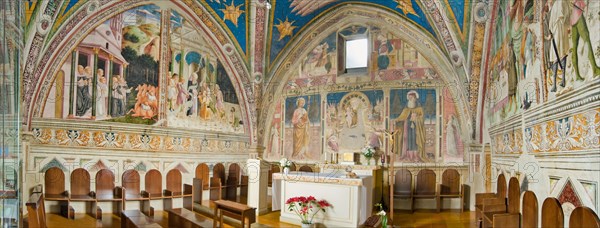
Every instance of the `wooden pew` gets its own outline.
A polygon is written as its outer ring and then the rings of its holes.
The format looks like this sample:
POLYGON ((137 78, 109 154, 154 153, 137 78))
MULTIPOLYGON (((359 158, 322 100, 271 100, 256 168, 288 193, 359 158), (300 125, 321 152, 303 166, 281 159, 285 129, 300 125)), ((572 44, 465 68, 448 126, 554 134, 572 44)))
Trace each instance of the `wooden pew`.
POLYGON ((580 207, 575 208, 571 215, 569 222, 569 227, 573 227, 573 228, 577 227, 594 228, 600 228, 600 220, 598 216, 594 211, 589 208, 584 206, 580 206, 580 207))
MULTIPOLYGON (((150 169, 152 170, 147 171, 145 175, 145 188, 142 192, 142 196, 151 200, 163 199, 162 178, 161 172, 155 169, 150 169)), ((148 205, 141 210, 149 216, 154 216, 154 208, 148 205)))
POLYGON ((443 172, 442 177, 442 184, 439 185, 440 193, 438 199, 438 204, 437 211, 439 212, 442 208, 443 198, 460 198, 461 206, 461 214, 464 210, 464 185, 461 185, 461 177, 458 171, 454 169, 448 169, 443 172))
POLYGON ((72 171, 70 180, 71 182, 71 190, 70 201, 75 202, 82 202, 86 203, 87 213, 91 214, 93 217, 98 219, 101 218, 101 210, 97 207, 96 200, 96 193, 90 190, 90 174, 85 168, 79 168, 72 171))
POLYGON ((210 180, 210 188, 209 186, 210 192, 210 200, 213 201, 220 200, 222 195, 222 189, 221 182, 220 178, 216 177, 211 177, 210 180))
POLYGON ((512 177, 509 181, 508 196, 508 200, 507 204, 499 204, 492 200, 492 205, 488 204, 489 199, 484 200, 483 219, 483 227, 514 227, 518 228, 520 225, 520 187, 518 179, 516 177, 512 177))
POLYGON ((313 172, 313 170, 310 166, 306 165, 304 165, 300 167, 299 171, 304 172, 313 172))
MULTIPOLYGON (((417 198, 431 198, 436 199, 436 207, 439 208, 439 205, 437 205, 437 201, 439 200, 438 193, 436 190, 436 175, 434 171, 430 169, 421 169, 417 175, 416 184, 413 196, 413 202, 417 198)), ((414 202, 411 204, 414 205, 414 202)))
MULTIPOLYGON (((115 186, 115 177, 112 171, 106 169, 102 169, 96 173, 96 198, 97 202, 113 202, 113 213, 117 215, 123 210, 124 194, 123 190, 120 186, 115 186)), ((97 218, 101 219, 101 213, 100 213, 97 218)), ((102 211, 98 205, 100 212, 102 211)))
POLYGON ((65 178, 64 173, 59 167, 53 167, 45 171, 44 180, 45 192, 44 196, 45 200, 50 201, 58 201, 61 215, 65 217, 70 219, 74 219, 74 210, 69 204, 69 192, 65 188, 65 178))
POLYGON ((248 205, 237 203, 232 201, 222 200, 218 200, 214 202, 215 204, 213 222, 213 227, 216 228, 218 223, 220 226, 218 227, 223 227, 223 216, 231 217, 240 221, 242 228, 244 228, 247 221, 248 227, 250 227, 252 223, 255 223, 256 219, 256 208, 249 207, 248 205))
POLYGON ((542 207, 542 218, 541 227, 548 228, 560 228, 564 227, 564 214, 561 205, 557 198, 549 197, 544 200, 542 207))
POLYGON ((195 173, 195 178, 198 178, 203 180, 202 183, 203 183, 202 190, 208 190, 209 188, 209 181, 210 173, 208 165, 204 163, 200 163, 196 168, 195 173))
POLYGON ((149 197, 143 195, 140 189, 140 176, 137 170, 132 169, 125 171, 122 175, 122 184, 124 195, 123 210, 126 210, 126 201, 139 201, 140 205, 140 209, 145 213, 149 214, 150 208, 149 197))
POLYGON ((168 227, 175 227, 196 228, 209 227, 211 220, 203 216, 185 208, 175 208, 173 209, 167 209, 168 215, 168 227))
POLYGON ((32 189, 32 193, 26 203, 28 214, 28 218, 27 223, 29 227, 35 228, 40 227, 38 228, 43 228, 47 227, 46 224, 46 218, 44 200, 43 188, 41 185, 37 185, 32 189))
POLYGON ((121 228, 135 228, 139 227, 150 228, 163 228, 159 224, 155 222, 153 218, 149 217, 140 211, 138 210, 125 210, 121 212, 121 228))
POLYGON ((522 228, 536 228, 539 226, 538 219, 538 203, 537 198, 534 192, 530 191, 526 191, 523 195, 522 206, 522 228))
POLYGON ((483 205, 485 200, 488 199, 493 199, 489 201, 488 200, 488 205, 491 205, 492 201, 496 201, 496 203, 503 204, 505 204, 506 199, 506 190, 507 192, 506 180, 504 174, 500 174, 497 179, 497 188, 496 193, 478 193, 475 195, 476 197, 475 207, 476 211, 476 217, 477 221, 482 222, 483 214, 483 205))
POLYGON ((172 169, 167 173, 166 182, 166 187, 167 187, 164 191, 164 210, 172 209, 172 199, 177 198, 183 198, 183 203, 185 207, 191 210, 193 208, 192 203, 192 196, 193 186, 185 184, 182 190, 182 175, 180 171, 176 169, 172 169))
POLYGON ((414 203, 413 199, 412 176, 411 172, 409 170, 405 169, 401 169, 397 171, 396 170, 394 181, 394 192, 393 194, 394 198, 405 199, 409 199, 410 201, 410 210, 412 213, 413 209, 413 203, 414 203))

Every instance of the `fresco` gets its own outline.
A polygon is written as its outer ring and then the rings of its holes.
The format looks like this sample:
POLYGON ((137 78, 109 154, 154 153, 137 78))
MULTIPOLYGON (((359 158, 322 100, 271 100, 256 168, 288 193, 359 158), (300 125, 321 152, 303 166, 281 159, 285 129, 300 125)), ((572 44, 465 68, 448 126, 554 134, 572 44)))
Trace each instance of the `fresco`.
POLYGON ((233 84, 223 66, 197 30, 188 21, 175 11, 170 11, 170 29, 160 29, 161 14, 161 7, 151 4, 134 8, 114 16, 97 27, 77 46, 76 53, 64 63, 61 71, 55 77, 54 84, 46 103, 43 117, 75 119, 85 119, 164 126, 191 129, 201 129, 239 133, 244 132, 241 110, 233 84), (160 79, 158 59, 166 54, 171 61, 165 74, 168 78, 160 79), (169 52, 161 53, 161 31, 169 32, 169 52), (165 112, 165 118, 159 119, 160 112, 165 112), (70 77, 74 69, 74 77, 70 77), (161 85, 160 81, 167 82, 161 85), (164 105, 164 109, 159 108, 164 105))
MULTIPOLYGON (((274 9, 269 24, 274 25, 269 28, 268 49, 268 60, 271 64, 294 37, 295 38, 314 18, 317 18, 330 9, 349 3, 348 1, 330 0, 320 1, 317 5, 310 1, 298 0, 287 1, 280 0, 276 1, 270 1, 274 9)), ((373 5, 394 10, 399 14, 422 28, 433 36, 436 35, 422 8, 419 1, 411 0, 396 0, 390 1, 366 0, 359 3, 373 5)), ((352 2, 352 4, 357 4, 357 2, 352 2)))
POLYGON ((397 80, 424 79, 435 79, 439 78, 428 61, 419 53, 414 48, 395 36, 388 32, 382 31, 376 29, 373 33, 373 51, 371 55, 373 65, 371 74, 373 79, 382 81, 397 80))
POLYGON ((397 133, 394 139, 393 150, 397 155, 397 160, 403 162, 434 162, 438 156, 436 154, 436 129, 437 124, 436 111, 437 104, 436 99, 436 89, 395 89, 390 91, 390 125, 389 129, 397 133))
POLYGON ((300 78, 317 77, 322 76, 326 76, 331 77, 335 75, 336 71, 337 62, 336 43, 336 33, 332 33, 332 34, 328 36, 315 47, 302 61, 300 68, 300 78))
POLYGON ((377 90, 378 91, 345 92, 331 93, 327 95, 326 112, 326 128, 325 135, 327 151, 336 153, 355 152, 359 152, 364 146, 368 145, 374 148, 383 148, 381 132, 385 129, 384 122, 384 116, 383 91, 377 90))
POLYGON ((275 102, 275 108, 272 120, 270 124, 270 134, 268 138, 267 143, 265 146, 266 150, 265 155, 266 158, 276 160, 280 159, 283 151, 282 148, 283 143, 282 142, 282 136, 281 131, 282 133, 283 113, 283 99, 281 98, 275 102))
POLYGON ((248 22, 250 1, 248 0, 209 0, 205 1, 198 1, 202 4, 211 12, 216 20, 227 32, 234 42, 236 47, 243 56, 247 51, 249 43, 246 41, 248 40, 247 33, 250 23, 248 22))
POLYGON ((285 116, 284 139, 284 156, 291 160, 319 160, 322 151, 321 136, 321 99, 320 95, 306 95, 308 96, 288 97, 285 101, 285 116))
POLYGON ((489 80, 487 99, 490 103, 489 108, 490 116, 495 123, 542 103, 555 99, 564 94, 584 85, 600 76, 600 34, 591 32, 600 25, 600 18, 596 14, 600 6, 600 2, 579 0, 567 1, 530 1, 500 1, 495 6, 491 40, 490 59, 488 72, 489 80))
POLYGON ((464 146, 463 139, 461 138, 460 129, 460 124, 458 120, 458 113, 457 113, 454 101, 451 99, 447 99, 452 97, 449 87, 442 90, 443 114, 443 126, 442 147, 441 154, 445 162, 463 162, 464 146))

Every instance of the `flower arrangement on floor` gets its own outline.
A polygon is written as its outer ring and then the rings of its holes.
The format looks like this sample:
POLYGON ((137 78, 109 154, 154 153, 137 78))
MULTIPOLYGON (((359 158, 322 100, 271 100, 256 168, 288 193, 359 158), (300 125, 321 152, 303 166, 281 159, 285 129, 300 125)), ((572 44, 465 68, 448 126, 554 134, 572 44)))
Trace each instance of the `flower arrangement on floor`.
POLYGON ((317 214, 321 211, 325 212, 327 207, 333 207, 325 200, 321 200, 317 201, 313 196, 304 197, 303 195, 299 197, 294 197, 287 199, 286 204, 288 206, 288 210, 298 215, 301 220, 302 224, 312 224, 313 218, 317 214))
POLYGON ((367 159, 367 164, 370 165, 370 161, 375 154, 375 152, 376 152, 374 148, 370 146, 366 146, 362 148, 362 152, 363 156, 367 159))
POLYGON ((376 214, 380 216, 381 220, 381 227, 383 228, 387 228, 387 215, 385 211, 384 209, 383 211, 383 207, 381 203, 378 203, 374 205, 379 208, 379 212, 376 214))

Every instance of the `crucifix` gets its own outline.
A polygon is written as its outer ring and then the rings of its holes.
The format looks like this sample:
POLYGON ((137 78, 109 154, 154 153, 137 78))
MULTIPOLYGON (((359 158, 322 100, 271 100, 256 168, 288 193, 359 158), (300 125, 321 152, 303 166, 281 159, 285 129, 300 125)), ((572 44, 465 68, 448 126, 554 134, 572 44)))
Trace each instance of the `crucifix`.
MULTIPOLYGON (((400 131, 396 130, 394 131, 382 130, 384 131, 381 131, 389 140, 390 149, 390 153, 389 158, 385 158, 388 160, 388 183, 390 187, 390 191, 389 193, 390 195, 389 220, 393 222, 394 197, 393 199, 394 186, 394 182, 395 178, 394 173, 394 163, 395 159, 394 146, 394 136, 400 131)), ((385 211, 385 206, 383 192, 383 182, 382 185, 382 197, 380 201, 381 204, 385 211)), ((382 158, 382 162, 383 164, 383 160, 382 158)))

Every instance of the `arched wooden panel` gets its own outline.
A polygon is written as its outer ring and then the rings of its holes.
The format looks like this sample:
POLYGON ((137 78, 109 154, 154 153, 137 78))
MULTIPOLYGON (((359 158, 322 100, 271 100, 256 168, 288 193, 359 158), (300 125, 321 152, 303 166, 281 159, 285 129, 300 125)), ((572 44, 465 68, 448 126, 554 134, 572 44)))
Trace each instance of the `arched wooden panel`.
POLYGON ((220 163, 218 163, 214 165, 213 170, 213 177, 219 178, 221 182, 221 186, 222 184, 224 187, 226 181, 225 170, 224 165, 220 163))
POLYGON ((60 168, 56 167, 53 167, 47 170, 46 171, 44 177, 45 181, 44 186, 45 184, 45 194, 48 195, 60 195, 64 193, 65 191, 65 177, 64 173, 60 168))
POLYGON ((228 184, 228 185, 235 184, 236 186, 240 184, 239 183, 241 176, 241 170, 240 166, 236 163, 233 163, 229 165, 228 180, 228 184), (235 177, 236 181, 229 181, 232 177, 235 177), (232 183, 229 183, 230 182, 232 183))
POLYGON ((196 168, 195 173, 195 177, 201 179, 202 179, 203 190, 207 190, 209 189, 209 185, 210 171, 208 165, 204 163, 200 163, 196 168))
POLYGON ((182 191, 182 175, 180 171, 176 169, 172 169, 167 173, 166 182, 166 189, 174 193, 172 194, 174 195, 181 195, 182 191))
POLYGON ((599 228, 600 228, 600 220, 598 216, 594 211, 587 207, 583 206, 584 207, 579 207, 575 208, 571 215, 569 222, 569 226, 572 227, 599 228))
POLYGON ((547 197, 543 203, 542 208, 542 222, 541 227, 548 228, 560 228, 564 227, 564 214, 562 209, 561 204, 558 199, 551 197, 547 197))
POLYGON ((115 178, 113 172, 107 169, 102 169, 96 173, 96 191, 97 195, 110 194, 112 194, 115 186, 115 178))
POLYGON ((145 190, 148 194, 149 192, 150 197, 158 197, 162 196, 162 177, 161 172, 155 169, 153 169, 148 171, 145 175, 145 190))
POLYGON ((429 169, 421 169, 417 175, 417 177, 415 189, 415 194, 418 195, 434 195, 436 192, 436 175, 434 171, 429 169))
POLYGON ((297 169, 295 163, 292 162, 290 166, 290 171, 296 171, 297 169))
POLYGON ((441 188, 440 190, 442 195, 449 195, 460 194, 460 182, 461 184, 460 176, 459 172, 455 169, 448 169, 443 172, 442 177, 442 183, 441 188))
POLYGON ((539 226, 538 223, 538 203, 537 198, 534 192, 530 191, 526 191, 524 194, 523 198, 522 217, 522 227, 525 228, 536 228, 539 226))
POLYGON ((310 166, 306 165, 304 165, 300 167, 299 171, 306 172, 313 172, 313 170, 310 166))
POLYGON ((397 171, 395 175, 394 192, 395 195, 410 195, 412 192, 412 175, 410 171, 406 169, 402 169, 397 171))
POLYGON ((496 192, 498 197, 507 197, 507 186, 506 179, 503 173, 498 176, 497 183, 497 190, 496 192))
POLYGON ((518 179, 515 177, 511 177, 509 181, 508 198, 508 213, 519 213, 520 211, 520 185, 518 179))
POLYGON ((71 174, 70 180, 71 182, 71 194, 74 195, 88 195, 90 192, 90 176, 89 172, 85 169, 83 168, 79 168, 74 170, 71 174))
POLYGON ((122 185, 129 194, 139 194, 140 192, 140 176, 137 170, 131 169, 126 171, 125 171, 122 176, 122 185))

